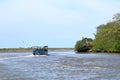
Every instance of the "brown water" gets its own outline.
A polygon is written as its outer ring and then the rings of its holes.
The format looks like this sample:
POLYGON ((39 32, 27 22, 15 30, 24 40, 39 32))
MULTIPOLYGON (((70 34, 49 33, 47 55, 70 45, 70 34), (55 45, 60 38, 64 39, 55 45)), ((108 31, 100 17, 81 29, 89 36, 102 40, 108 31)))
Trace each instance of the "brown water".
POLYGON ((49 51, 50 56, 33 56, 32 53, 0 53, 0 80, 120 80, 120 55, 116 54, 86 54, 88 53, 82 54, 76 54, 72 51, 59 51, 55 52, 49 51))

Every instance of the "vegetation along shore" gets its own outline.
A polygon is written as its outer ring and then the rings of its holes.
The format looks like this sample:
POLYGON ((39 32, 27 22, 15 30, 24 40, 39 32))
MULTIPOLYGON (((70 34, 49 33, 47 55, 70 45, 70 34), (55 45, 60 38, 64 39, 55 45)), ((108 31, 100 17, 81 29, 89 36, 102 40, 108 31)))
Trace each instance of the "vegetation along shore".
MULTIPOLYGON (((32 52, 33 50, 33 48, 0 48, 0 52, 32 52)), ((63 51, 74 50, 74 48, 49 48, 50 51, 58 51, 62 50, 63 51)))
POLYGON ((97 31, 95 35, 95 39, 87 38, 83 38, 83 39, 76 42, 75 47, 75 51, 79 53, 80 52, 100 52, 115 53, 120 53, 120 13, 118 13, 114 15, 113 20, 105 24, 102 24, 97 27, 97 31))

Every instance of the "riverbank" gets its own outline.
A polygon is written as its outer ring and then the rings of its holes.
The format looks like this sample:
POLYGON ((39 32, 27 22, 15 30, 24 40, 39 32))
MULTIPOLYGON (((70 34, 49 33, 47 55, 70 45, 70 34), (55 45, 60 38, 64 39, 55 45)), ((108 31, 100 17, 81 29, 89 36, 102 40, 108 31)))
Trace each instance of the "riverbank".
MULTIPOLYGON (((33 50, 33 48, 0 48, 0 52, 32 52, 33 50)), ((74 48, 50 48, 47 50, 53 51, 57 51, 62 50, 63 51, 74 50, 74 48)))
POLYGON ((32 48, 0 48, 0 52, 28 52, 32 51, 32 48))

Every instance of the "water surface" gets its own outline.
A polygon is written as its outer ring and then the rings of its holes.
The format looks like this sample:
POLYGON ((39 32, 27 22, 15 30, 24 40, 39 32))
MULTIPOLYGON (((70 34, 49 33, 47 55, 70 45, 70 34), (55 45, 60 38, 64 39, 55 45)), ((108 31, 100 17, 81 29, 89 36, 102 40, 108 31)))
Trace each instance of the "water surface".
POLYGON ((86 54, 88 53, 82 54, 76 54, 72 51, 53 51, 49 51, 50 56, 34 56, 33 57, 32 52, 24 53, 0 53, 0 80, 119 80, 120 78, 120 55, 116 54, 86 54))

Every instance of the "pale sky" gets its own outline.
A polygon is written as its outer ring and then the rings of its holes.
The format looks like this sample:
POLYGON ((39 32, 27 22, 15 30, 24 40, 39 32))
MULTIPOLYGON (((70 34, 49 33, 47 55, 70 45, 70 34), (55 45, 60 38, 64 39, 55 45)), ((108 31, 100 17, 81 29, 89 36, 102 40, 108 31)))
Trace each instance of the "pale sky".
POLYGON ((47 45, 52 48, 53 47, 74 47, 75 43, 83 37, 95 38, 94 37, 94 33, 96 33, 96 27, 100 25, 100 24, 104 24, 112 20, 113 15, 120 12, 120 0, 0 0, 0 48, 12 48, 38 46, 42 46, 47 45))

